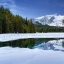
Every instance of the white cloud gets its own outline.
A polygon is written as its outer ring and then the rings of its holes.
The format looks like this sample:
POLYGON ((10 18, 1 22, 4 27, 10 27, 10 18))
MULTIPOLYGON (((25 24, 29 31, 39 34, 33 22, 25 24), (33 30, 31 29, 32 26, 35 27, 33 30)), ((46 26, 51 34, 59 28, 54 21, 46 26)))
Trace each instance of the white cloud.
MULTIPOLYGON (((22 6, 21 8, 17 5, 16 4, 14 0, 0 0, 0 7, 2 4, 5 8, 9 8, 10 10, 13 14, 17 14, 21 15, 22 11, 25 10, 22 6)), ((22 16, 24 17, 23 14, 22 16)))
POLYGON ((15 6, 15 2, 12 0, 0 0, 0 5, 4 5, 3 6, 8 8, 13 7, 15 6))
POLYGON ((14 1, 12 0, 0 0, 0 7, 2 4, 5 8, 9 8, 11 11, 11 9, 15 9, 16 7, 16 5, 14 1))

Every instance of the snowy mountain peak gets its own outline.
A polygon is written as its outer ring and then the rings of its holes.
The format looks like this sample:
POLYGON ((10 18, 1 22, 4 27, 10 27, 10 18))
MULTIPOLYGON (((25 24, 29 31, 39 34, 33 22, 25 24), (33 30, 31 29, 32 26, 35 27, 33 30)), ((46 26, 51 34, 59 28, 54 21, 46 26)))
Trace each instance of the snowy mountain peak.
POLYGON ((57 16, 59 14, 55 13, 57 14, 47 15, 36 18, 34 19, 42 19, 44 17, 48 17, 57 16))
POLYGON ((54 14, 52 15, 47 15, 39 17, 34 19, 34 23, 39 23, 43 25, 48 24, 46 25, 55 26, 64 26, 63 19, 64 21, 64 16, 62 15, 54 14))

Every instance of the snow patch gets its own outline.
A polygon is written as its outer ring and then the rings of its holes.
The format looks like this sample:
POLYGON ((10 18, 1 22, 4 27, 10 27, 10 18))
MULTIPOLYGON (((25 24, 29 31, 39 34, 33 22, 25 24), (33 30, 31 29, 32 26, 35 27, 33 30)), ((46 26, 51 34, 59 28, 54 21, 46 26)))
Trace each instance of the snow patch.
POLYGON ((19 33, 15 34, 13 33, 11 34, 0 34, 0 42, 10 41, 13 40, 23 39, 32 38, 64 38, 64 33, 19 33))

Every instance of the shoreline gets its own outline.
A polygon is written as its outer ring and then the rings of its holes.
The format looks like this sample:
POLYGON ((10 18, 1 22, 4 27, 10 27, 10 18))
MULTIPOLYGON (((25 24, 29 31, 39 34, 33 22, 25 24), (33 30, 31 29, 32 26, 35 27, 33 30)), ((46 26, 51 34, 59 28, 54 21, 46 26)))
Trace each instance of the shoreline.
POLYGON ((64 33, 7 33, 5 34, 0 34, 0 42, 10 41, 15 40, 22 39, 35 38, 64 38, 64 33))

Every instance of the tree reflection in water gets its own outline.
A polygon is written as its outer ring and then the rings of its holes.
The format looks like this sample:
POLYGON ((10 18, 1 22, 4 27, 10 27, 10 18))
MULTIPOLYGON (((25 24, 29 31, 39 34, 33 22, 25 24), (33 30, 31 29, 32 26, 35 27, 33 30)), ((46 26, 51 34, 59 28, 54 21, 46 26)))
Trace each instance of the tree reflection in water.
POLYGON ((56 41, 55 39, 20 39, 21 40, 9 41, 9 42, 0 42, 0 47, 6 47, 6 46, 10 46, 10 47, 30 48, 30 49, 39 48, 44 50, 64 51, 63 49, 64 49, 63 47, 64 47, 64 39, 61 39, 62 41, 60 41, 60 39, 57 39, 56 41), (60 45, 60 47, 62 47, 63 49, 58 49, 58 48, 56 48, 57 46, 59 46, 58 43, 62 44, 60 45), (51 42, 53 42, 52 44, 51 42), (50 42, 50 41, 52 41, 50 42), (54 40, 55 40, 55 41, 54 40), (60 42, 59 41, 60 41, 60 42), (56 47, 55 47, 56 46, 56 47))

